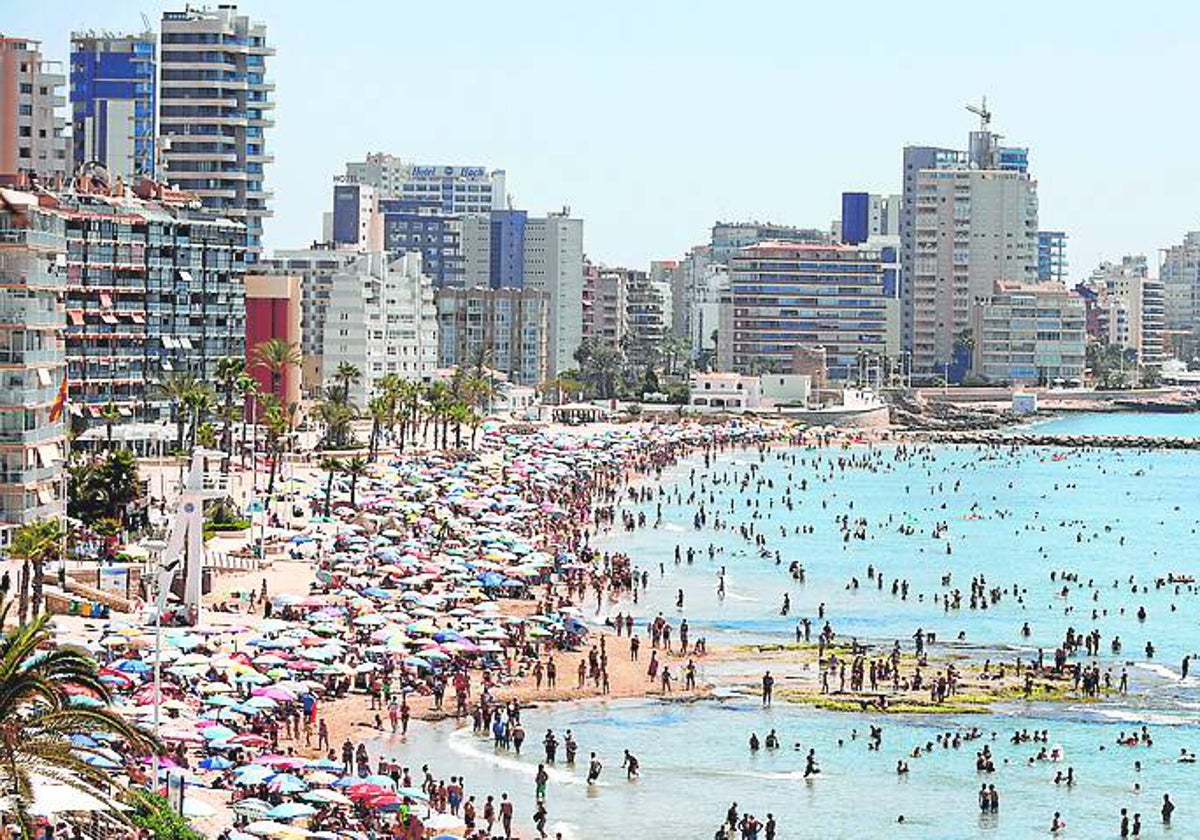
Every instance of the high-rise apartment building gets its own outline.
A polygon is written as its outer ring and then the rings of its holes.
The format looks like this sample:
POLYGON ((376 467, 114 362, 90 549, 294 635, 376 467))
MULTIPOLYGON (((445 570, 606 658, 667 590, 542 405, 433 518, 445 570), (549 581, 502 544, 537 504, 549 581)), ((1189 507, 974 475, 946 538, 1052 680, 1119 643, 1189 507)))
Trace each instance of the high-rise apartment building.
POLYGON ((710 249, 710 256, 713 261, 727 265, 732 257, 742 248, 768 241, 813 244, 827 244, 831 241, 828 232, 812 228, 804 228, 770 223, 748 222, 717 222, 712 226, 710 249))
POLYGON ((272 195, 265 187, 265 168, 274 159, 266 152, 265 131, 274 125, 272 93, 275 86, 266 79, 266 59, 275 53, 267 44, 266 26, 238 13, 235 5, 221 5, 215 10, 187 7, 184 12, 165 11, 162 18, 159 103, 159 132, 164 140, 161 175, 173 185, 197 194, 211 213, 245 223, 247 234, 247 262, 258 261, 264 220, 272 215, 268 205, 272 195))
POLYGON ((1144 255, 1125 255, 1119 263, 1102 262, 1080 288, 1088 305, 1090 331, 1099 342, 1135 352, 1138 365, 1157 366, 1164 360, 1166 339, 1163 284, 1161 279, 1150 278, 1147 259, 1144 255))
POLYGON ((329 221, 328 229, 324 231, 324 241, 337 247, 364 250, 372 249, 369 240, 380 212, 377 190, 368 184, 346 183, 340 178, 335 181, 333 193, 333 211, 326 217, 329 221))
POLYGON ((622 269, 613 269, 587 262, 584 269, 583 306, 583 338, 615 350, 622 347, 628 333, 627 278, 626 271, 622 269))
POLYGON ((996 280, 1030 283, 1037 279, 1038 247, 1036 182, 1028 175, 1028 148, 1000 146, 1000 135, 985 129, 969 132, 967 151, 925 146, 909 146, 904 148, 899 229, 901 253, 902 341, 911 369, 924 374, 947 372, 953 377, 967 373, 970 351, 971 309, 976 299, 991 295, 996 280))
POLYGON ((354 249, 339 249, 330 244, 314 243, 313 247, 305 249, 274 250, 272 258, 264 261, 262 269, 271 273, 300 278, 301 305, 301 321, 302 385, 305 390, 314 391, 327 383, 327 376, 323 358, 326 322, 334 277, 349 270, 364 252, 354 249))
POLYGON ((545 218, 527 218, 525 224, 524 251, 524 287, 548 293, 550 299, 548 364, 550 376, 554 376, 577 365, 573 356, 581 344, 583 327, 583 220, 570 216, 569 209, 565 208, 561 212, 549 213, 545 218))
POLYGON ((855 245, 865 243, 870 237, 887 236, 898 236, 902 203, 902 197, 898 195, 881 195, 862 192, 844 192, 842 196, 840 227, 840 241, 844 244, 855 245))
POLYGON ((769 242, 741 249, 729 264, 729 297, 723 302, 718 355, 734 373, 792 372, 796 348, 824 349, 830 379, 851 380, 866 356, 895 357, 899 349, 899 302, 896 296, 897 255, 894 248, 879 249, 856 246, 769 242))
POLYGON ((59 186, 69 174, 65 121, 56 111, 66 104, 61 92, 66 80, 59 62, 43 60, 39 42, 25 38, 0 36, 0 178, 10 183, 33 177, 48 186, 59 186))
POLYGON ((976 346, 972 358, 972 372, 997 383, 1050 385, 1081 384, 1084 372, 1086 343, 1085 310, 1082 299, 1058 283, 1029 283, 999 280, 995 282, 992 293, 973 302, 971 317, 976 346))
POLYGON ((1200 230, 1186 233, 1181 243, 1165 249, 1162 254, 1159 276, 1163 285, 1165 328, 1179 337, 1184 355, 1190 357, 1200 349, 1200 230))
POLYGON ((462 285, 467 288, 488 287, 498 289, 523 289, 525 272, 524 257, 525 231, 528 215, 526 211, 509 209, 465 216, 462 220, 461 243, 463 262, 462 285))
POLYGON ((327 377, 331 377, 341 364, 352 364, 362 373, 362 379, 350 387, 350 401, 361 407, 376 390, 381 377, 391 374, 406 380, 430 381, 438 362, 438 327, 433 285, 429 277, 422 273, 420 255, 414 252, 394 259, 385 252, 375 251, 357 255, 350 267, 333 275, 323 339, 322 357, 327 377))
POLYGON ((76 168, 87 162, 98 161, 114 176, 119 176, 132 185, 140 177, 154 178, 155 174, 156 60, 156 35, 149 32, 138 35, 118 35, 109 33, 77 32, 71 35, 70 98, 72 117, 73 164, 76 168))
POLYGON ((66 493, 64 463, 67 451, 65 412, 55 409, 65 373, 63 296, 67 278, 64 218, 39 206, 36 195, 0 188, 0 528, 64 515, 66 493))
POLYGON ((436 297, 438 315, 439 365, 443 367, 468 366, 483 358, 487 367, 502 373, 514 384, 536 386, 547 379, 548 361, 547 350, 549 297, 545 292, 528 289, 483 287, 438 290, 436 297))
POLYGON ((143 180, 136 196, 129 188, 122 194, 57 193, 52 207, 64 220, 66 275, 66 347, 72 411, 95 419, 110 401, 124 417, 144 420, 165 419, 174 409, 156 386, 172 374, 187 373, 212 382, 219 358, 244 356, 245 328, 244 264, 245 230, 242 224, 203 213, 196 197, 143 180))
POLYGON ((915 225, 915 255, 912 273, 904 275, 905 299, 911 325, 910 346, 912 370, 933 374, 954 365, 964 346, 970 346, 964 339, 971 327, 971 308, 976 299, 988 296, 996 281, 1035 283, 1037 275, 1037 184, 1024 172, 1005 170, 939 169, 921 171, 917 178, 917 211, 915 225))
POLYGON ((1038 282, 1054 282, 1066 284, 1068 279, 1067 273, 1068 265, 1066 254, 1067 234, 1062 231, 1038 231, 1037 269, 1038 282))
POLYGON ((364 161, 346 163, 346 179, 375 187, 381 199, 394 199, 401 202, 399 209, 409 211, 424 210, 436 215, 453 216, 484 213, 505 208, 505 171, 476 166, 415 164, 386 153, 369 153, 364 161))

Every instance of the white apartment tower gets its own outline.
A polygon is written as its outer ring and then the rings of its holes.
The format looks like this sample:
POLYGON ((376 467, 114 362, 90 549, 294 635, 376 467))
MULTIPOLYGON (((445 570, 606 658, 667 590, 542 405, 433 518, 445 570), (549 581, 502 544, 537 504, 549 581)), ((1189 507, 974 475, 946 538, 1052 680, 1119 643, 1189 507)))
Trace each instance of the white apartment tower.
POLYGON ((64 135, 65 119, 57 111, 67 103, 62 93, 66 80, 61 63, 43 60, 39 42, 31 39, 0 36, 0 175, 34 175, 46 186, 66 178, 68 171, 67 141, 64 135))
POLYGON ((549 293, 550 299, 548 355, 549 375, 554 376, 576 366, 574 355, 583 339, 583 292, 584 288, 583 219, 571 217, 568 207, 559 212, 547 214, 545 218, 528 218, 525 228, 524 257, 524 287, 549 293))
POLYGON ((385 375, 393 374, 407 380, 429 381, 438 365, 438 322, 432 280, 423 273, 420 253, 407 253, 394 260, 380 250, 358 255, 346 269, 333 275, 324 328, 322 355, 326 381, 332 379, 340 365, 348 363, 358 368, 363 378, 350 389, 350 401, 361 408, 385 375))
POLYGON ((907 277, 906 303, 910 306, 912 369, 921 372, 938 372, 951 362, 957 337, 970 330, 972 306, 979 300, 990 297, 997 282, 1032 283, 1037 281, 1038 231, 1037 183, 1023 170, 948 168, 920 170, 916 175, 915 242, 911 274, 907 277))
POLYGON ((173 185, 196 193, 212 213, 241 221, 247 226, 247 262, 255 261, 261 252, 262 221, 272 215, 267 205, 273 194, 265 190, 264 168, 274 159, 266 153, 264 132, 273 126, 271 94, 275 86, 265 78, 265 62, 275 51, 266 44, 266 26, 238 13, 235 5, 220 5, 215 10, 187 7, 184 12, 163 12, 160 62, 159 131, 163 141, 161 176, 173 185))

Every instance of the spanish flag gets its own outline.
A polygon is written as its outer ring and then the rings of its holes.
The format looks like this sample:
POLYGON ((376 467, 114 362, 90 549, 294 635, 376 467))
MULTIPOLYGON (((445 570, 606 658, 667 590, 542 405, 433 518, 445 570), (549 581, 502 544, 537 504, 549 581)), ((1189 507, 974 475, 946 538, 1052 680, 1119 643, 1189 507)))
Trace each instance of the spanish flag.
POLYGON ((64 410, 68 395, 68 380, 67 375, 64 371, 63 379, 56 399, 49 413, 49 422, 54 423, 60 418, 64 410))

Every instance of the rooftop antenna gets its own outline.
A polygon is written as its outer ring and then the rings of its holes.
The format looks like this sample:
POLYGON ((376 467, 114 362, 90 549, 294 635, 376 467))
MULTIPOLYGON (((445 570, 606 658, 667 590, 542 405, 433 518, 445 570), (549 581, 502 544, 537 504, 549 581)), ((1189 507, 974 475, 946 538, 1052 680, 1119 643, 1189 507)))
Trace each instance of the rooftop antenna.
POLYGON ((967 104, 965 107, 968 111, 980 117, 980 130, 985 132, 988 131, 992 115, 991 111, 987 107, 986 96, 982 96, 980 105, 967 104))

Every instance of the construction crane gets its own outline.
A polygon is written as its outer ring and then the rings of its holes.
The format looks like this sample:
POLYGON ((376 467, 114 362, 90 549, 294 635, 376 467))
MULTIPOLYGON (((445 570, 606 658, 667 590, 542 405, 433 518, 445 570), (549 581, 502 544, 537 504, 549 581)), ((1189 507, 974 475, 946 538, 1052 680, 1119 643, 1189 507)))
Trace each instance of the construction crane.
POLYGON ((991 111, 987 108, 986 96, 982 96, 980 105, 966 104, 965 109, 976 115, 980 118, 981 131, 988 131, 992 115, 991 111))

